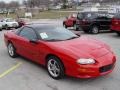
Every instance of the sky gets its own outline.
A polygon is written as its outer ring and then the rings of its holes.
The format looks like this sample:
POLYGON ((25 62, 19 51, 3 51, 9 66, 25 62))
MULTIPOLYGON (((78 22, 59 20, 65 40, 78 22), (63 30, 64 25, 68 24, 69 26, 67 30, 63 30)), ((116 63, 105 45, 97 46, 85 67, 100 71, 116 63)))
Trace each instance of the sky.
POLYGON ((0 0, 1 1, 3 1, 7 3, 11 1, 17 1, 21 2, 23 0, 0 0))

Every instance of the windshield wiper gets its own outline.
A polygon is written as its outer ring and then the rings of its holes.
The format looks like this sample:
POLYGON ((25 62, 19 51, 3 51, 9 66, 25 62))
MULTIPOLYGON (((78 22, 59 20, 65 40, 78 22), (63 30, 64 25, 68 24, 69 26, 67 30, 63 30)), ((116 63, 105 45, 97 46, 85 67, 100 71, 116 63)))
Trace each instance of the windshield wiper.
POLYGON ((48 40, 45 41, 62 41, 64 40, 55 39, 52 39, 48 40))
POLYGON ((72 37, 68 39, 65 40, 72 40, 70 39, 80 38, 78 37, 72 37))

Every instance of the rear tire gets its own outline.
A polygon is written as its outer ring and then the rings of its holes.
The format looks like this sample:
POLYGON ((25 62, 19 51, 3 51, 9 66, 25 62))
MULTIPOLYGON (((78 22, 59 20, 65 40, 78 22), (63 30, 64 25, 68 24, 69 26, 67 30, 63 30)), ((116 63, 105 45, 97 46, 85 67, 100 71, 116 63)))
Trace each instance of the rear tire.
POLYGON ((51 77, 54 79, 58 80, 59 79, 63 78, 64 76, 64 66, 62 62, 61 63, 60 59, 54 56, 50 56, 47 60, 47 69, 48 73, 50 76, 51 77))
POLYGON ((15 48, 12 43, 8 43, 8 46, 7 47, 9 56, 13 58, 17 57, 16 49, 15 48))
POLYGON ((66 23, 63 23, 63 27, 67 28, 68 27, 64 24, 66 23))
POLYGON ((99 27, 97 26, 92 26, 91 29, 91 33, 94 34, 98 34, 99 32, 99 27))
POLYGON ((76 26, 78 25, 74 24, 73 28, 75 29, 73 30, 79 31, 80 30, 79 27, 76 26))
POLYGON ((117 32, 117 35, 120 36, 120 32, 117 32))

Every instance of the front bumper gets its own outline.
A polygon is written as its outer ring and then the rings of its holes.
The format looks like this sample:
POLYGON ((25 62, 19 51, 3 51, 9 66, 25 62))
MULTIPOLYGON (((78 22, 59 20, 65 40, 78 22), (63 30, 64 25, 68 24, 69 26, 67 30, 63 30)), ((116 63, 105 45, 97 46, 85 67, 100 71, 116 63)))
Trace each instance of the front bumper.
POLYGON ((108 74, 112 72, 115 66, 116 58, 112 53, 110 53, 106 55, 99 58, 98 58, 100 62, 101 60, 100 64, 99 62, 93 65, 78 65, 76 68, 75 67, 73 71, 71 71, 72 74, 69 73, 69 77, 70 76, 78 78, 92 78, 97 77, 108 74))
POLYGON ((101 72, 101 69, 99 69, 103 67, 90 68, 87 68, 79 69, 79 74, 78 72, 77 78, 92 78, 101 76, 106 75, 112 72, 115 66, 115 63, 111 63, 113 64, 111 65, 113 66, 108 69, 107 70, 107 66, 110 66, 111 64, 109 65, 103 66, 104 68, 101 72))

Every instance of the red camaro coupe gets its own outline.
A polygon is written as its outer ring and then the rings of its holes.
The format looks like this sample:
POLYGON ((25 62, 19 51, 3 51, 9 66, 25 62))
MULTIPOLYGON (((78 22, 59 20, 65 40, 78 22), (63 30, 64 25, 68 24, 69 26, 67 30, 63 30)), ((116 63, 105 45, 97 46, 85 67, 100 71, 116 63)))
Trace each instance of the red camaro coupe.
POLYGON ((16 31, 9 31, 5 33, 4 37, 6 45, 7 46, 9 55, 14 58, 15 57, 18 55, 20 55, 25 57, 29 59, 45 66, 50 76, 55 79, 59 79, 65 76, 66 75, 79 78, 91 78, 96 77, 110 73, 113 69, 115 65, 116 59, 116 58, 110 47, 102 42, 98 41, 99 40, 92 39, 82 36, 78 36, 71 32, 72 31, 67 30, 64 28, 56 27, 49 25, 31 24, 33 25, 27 25, 23 27, 16 31))

